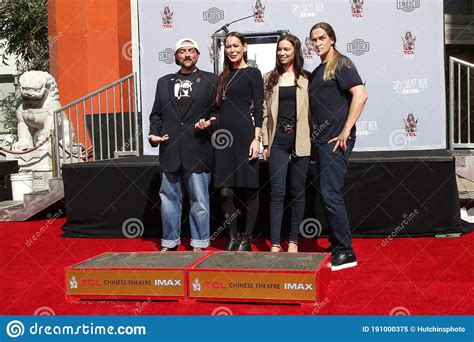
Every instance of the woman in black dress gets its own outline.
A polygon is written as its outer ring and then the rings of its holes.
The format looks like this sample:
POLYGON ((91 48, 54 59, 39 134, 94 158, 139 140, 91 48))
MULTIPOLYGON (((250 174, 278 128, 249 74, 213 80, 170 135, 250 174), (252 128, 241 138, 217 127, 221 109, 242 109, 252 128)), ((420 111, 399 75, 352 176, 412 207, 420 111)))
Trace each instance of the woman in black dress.
POLYGON ((229 224, 230 238, 226 250, 251 251, 251 238, 258 212, 258 192, 259 184, 258 155, 261 139, 263 92, 263 81, 260 70, 247 66, 247 44, 244 36, 236 32, 231 32, 225 38, 224 68, 218 80, 216 103, 220 111, 216 130, 213 135, 213 144, 215 148, 215 186, 220 188, 220 195, 223 211, 229 224), (245 220, 245 231, 240 235, 237 230, 237 216, 241 213, 235 206, 244 208, 245 220))

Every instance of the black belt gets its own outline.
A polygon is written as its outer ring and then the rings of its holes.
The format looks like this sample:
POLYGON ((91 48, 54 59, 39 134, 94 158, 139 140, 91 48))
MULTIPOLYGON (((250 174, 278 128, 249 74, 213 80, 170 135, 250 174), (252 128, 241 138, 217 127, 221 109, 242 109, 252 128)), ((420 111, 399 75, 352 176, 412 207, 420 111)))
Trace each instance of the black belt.
POLYGON ((286 125, 282 125, 278 126, 278 129, 285 133, 291 133, 295 131, 296 129, 296 125, 292 125, 288 124, 286 125))

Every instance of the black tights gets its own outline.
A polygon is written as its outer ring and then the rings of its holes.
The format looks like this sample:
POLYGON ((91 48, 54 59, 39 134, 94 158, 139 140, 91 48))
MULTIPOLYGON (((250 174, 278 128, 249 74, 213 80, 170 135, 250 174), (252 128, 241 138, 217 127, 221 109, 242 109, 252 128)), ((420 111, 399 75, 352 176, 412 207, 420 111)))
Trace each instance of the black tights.
POLYGON ((243 189, 224 188, 220 188, 220 196, 222 203, 222 208, 226 218, 230 220, 229 229, 230 233, 237 234, 237 218, 236 214, 240 216, 240 211, 236 211, 236 207, 234 200, 238 201, 237 207, 244 209, 246 218, 244 234, 251 235, 253 231, 257 218, 259 206, 259 202, 258 189, 251 189, 247 188, 243 189))

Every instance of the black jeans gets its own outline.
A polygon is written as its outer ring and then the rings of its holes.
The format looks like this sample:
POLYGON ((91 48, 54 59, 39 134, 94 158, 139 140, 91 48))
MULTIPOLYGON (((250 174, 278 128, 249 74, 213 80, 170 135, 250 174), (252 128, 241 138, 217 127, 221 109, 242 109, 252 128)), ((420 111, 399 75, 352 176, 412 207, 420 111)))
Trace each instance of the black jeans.
POLYGON ((344 153, 339 149, 333 153, 334 143, 330 144, 326 142, 315 142, 313 146, 316 154, 316 161, 319 171, 319 186, 324 212, 329 228, 329 239, 335 251, 348 252, 352 252, 352 238, 349 221, 345 205, 342 191, 349 164, 349 158, 355 142, 354 138, 347 141, 347 149, 344 153))
POLYGON ((294 242, 298 242, 298 237, 301 223, 304 215, 305 205, 305 190, 307 174, 309 169, 310 157, 296 157, 295 150, 295 132, 285 133, 277 129, 270 153, 269 168, 271 187, 270 213, 271 235, 272 244, 280 244, 281 229, 284 207, 283 209, 286 190, 286 182, 288 167, 290 165, 291 203, 291 227, 289 241, 294 242))

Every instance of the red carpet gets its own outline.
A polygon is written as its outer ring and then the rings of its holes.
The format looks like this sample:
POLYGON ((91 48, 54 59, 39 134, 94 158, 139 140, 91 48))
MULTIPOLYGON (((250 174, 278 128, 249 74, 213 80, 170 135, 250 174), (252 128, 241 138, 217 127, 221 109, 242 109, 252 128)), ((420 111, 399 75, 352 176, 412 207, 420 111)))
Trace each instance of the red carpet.
MULTIPOLYGON (((474 234, 448 239, 424 238, 404 238, 391 240, 385 246, 380 239, 354 239, 354 245, 360 265, 356 268, 333 272, 328 300, 317 307, 292 305, 201 303, 188 305, 176 302, 96 301, 77 303, 66 303, 64 299, 65 289, 64 268, 104 252, 157 251, 157 241, 137 239, 61 239, 61 227, 66 219, 52 220, 41 220, 23 223, 0 223, 1 247, 0 302, 4 304, 0 310, 3 315, 25 315, 54 313, 60 315, 210 315, 215 310, 224 310, 235 315, 381 315, 409 313, 413 315, 469 315, 474 313, 474 234)), ((313 239, 301 241, 301 251, 320 251, 329 244, 326 239, 320 239, 318 247, 313 239)), ((259 239, 256 247, 264 251, 269 243, 259 239)), ((214 246, 222 247, 226 241, 215 241, 214 246)))

